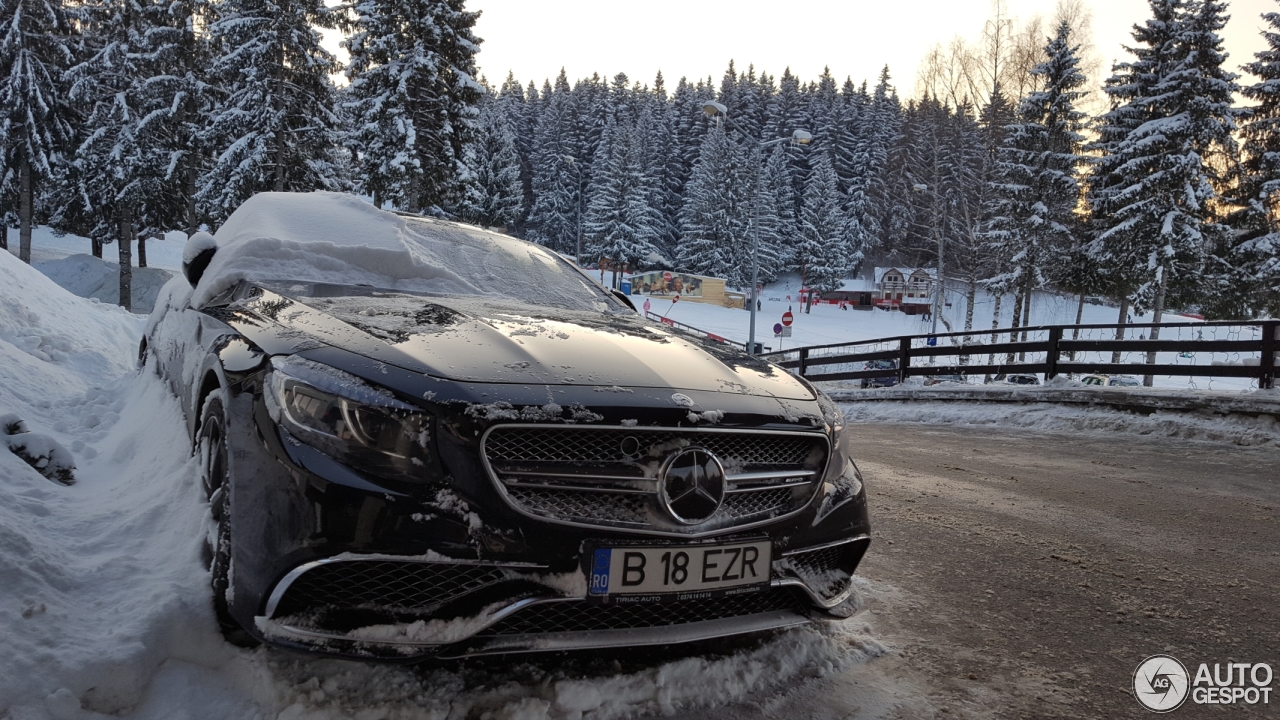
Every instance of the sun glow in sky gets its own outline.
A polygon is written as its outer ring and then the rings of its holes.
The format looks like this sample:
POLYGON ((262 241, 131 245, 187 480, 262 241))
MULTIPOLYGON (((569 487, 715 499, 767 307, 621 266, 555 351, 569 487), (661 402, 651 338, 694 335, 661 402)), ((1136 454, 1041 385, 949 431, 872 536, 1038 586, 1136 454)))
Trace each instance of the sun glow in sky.
MULTIPOLYGON (((469 0, 467 8, 483 12, 475 30, 484 41, 477 63, 492 85, 499 86, 511 69, 522 84, 554 78, 563 65, 571 82, 596 72, 607 78, 624 71, 633 80, 651 84, 657 71, 662 70, 669 91, 681 77, 713 77, 717 84, 731 58, 741 70, 751 63, 777 77, 788 65, 804 82, 816 78, 826 65, 841 82, 846 76, 873 81, 886 63, 902 96, 913 96, 917 64, 932 44, 949 42, 956 34, 975 41, 992 10, 991 0, 793 0, 784 3, 752 1, 658 0, 627 2, 592 0, 469 0)), ((1127 56, 1121 45, 1131 42, 1131 27, 1149 17, 1147 0, 1083 0, 1092 13, 1093 42, 1104 69, 1127 56)), ((1263 47, 1260 13, 1280 10, 1276 0, 1233 0, 1230 4, 1231 20, 1224 33, 1229 65, 1234 71, 1263 47)), ((1007 0, 1008 14, 1021 21, 1037 14, 1052 18, 1054 0, 1007 0)))

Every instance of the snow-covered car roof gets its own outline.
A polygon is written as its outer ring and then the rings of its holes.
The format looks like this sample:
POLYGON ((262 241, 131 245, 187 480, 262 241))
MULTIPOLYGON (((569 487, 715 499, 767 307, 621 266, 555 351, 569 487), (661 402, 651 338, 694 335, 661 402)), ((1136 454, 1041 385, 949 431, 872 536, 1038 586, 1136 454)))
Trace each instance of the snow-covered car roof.
POLYGON ((532 243, 476 227, 437 219, 403 216, 384 211, 355 196, 332 192, 290 193, 260 193, 241 205, 215 234, 217 251, 190 299, 197 307, 243 280, 258 281, 275 280, 369 286, 414 293, 478 296, 577 310, 604 310, 610 306, 604 291, 553 252, 532 243))

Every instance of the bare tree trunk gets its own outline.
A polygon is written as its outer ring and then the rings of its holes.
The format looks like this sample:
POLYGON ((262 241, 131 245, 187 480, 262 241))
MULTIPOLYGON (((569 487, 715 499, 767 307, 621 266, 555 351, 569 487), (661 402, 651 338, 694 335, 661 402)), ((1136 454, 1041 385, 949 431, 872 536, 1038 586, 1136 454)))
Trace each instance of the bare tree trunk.
POLYGON ((0 221, 0 250, 8 250, 8 235, 9 229, 7 225, 0 221))
MULTIPOLYGON (((965 296, 966 304, 966 310, 964 328, 965 332, 972 331, 974 311, 974 304, 976 297, 977 286, 976 279, 971 278, 968 284, 967 291, 965 296)), ((970 342, 970 337, 966 335, 965 340, 966 343, 970 342)))
POLYGON ((119 248, 119 305, 130 311, 132 307, 131 299, 132 273, 131 263, 133 226, 132 219, 132 208, 126 204, 121 208, 121 212, 118 242, 119 248))
MULTIPOLYGON (((1024 329, 1021 335, 1021 340, 1025 343, 1028 339, 1028 334, 1025 328, 1031 326, 1030 315, 1032 297, 1034 290, 1029 285, 1024 294, 1023 302, 1022 323, 1024 329)), ((1026 356, 1025 352, 1019 353, 1019 362, 1025 361, 1026 356)))
POLYGON ((19 164, 19 218, 20 222, 19 235, 19 257, 21 261, 30 264, 31 254, 33 214, 33 203, 31 181, 31 170, 29 161, 24 157, 19 164))
POLYGON ((97 237, 91 237, 91 252, 94 257, 101 259, 103 255, 103 244, 101 238, 97 237))
MULTIPOLYGON (((1150 340, 1159 340, 1159 329, 1158 323, 1162 322, 1162 317, 1164 310, 1166 291, 1166 274, 1162 273, 1161 280, 1156 293, 1153 309, 1153 318, 1152 322, 1158 324, 1151 328, 1150 340)), ((1154 366, 1156 359, 1156 353, 1153 349, 1147 353, 1146 363, 1154 366)), ((1144 387, 1152 387, 1154 377, 1151 373, 1144 376, 1144 387)))
POLYGON ((196 199, 197 170, 193 155, 188 155, 185 180, 187 185, 186 200, 186 233, 189 238, 198 231, 198 219, 196 199))
MULTIPOLYGON (((1003 297, 1003 292, 999 292, 995 296, 993 312, 991 344, 997 344, 999 335, 996 331, 999 327, 1003 297)), ((995 361, 994 353, 990 353, 988 359, 988 365, 993 365, 995 361)), ((986 381, 989 382, 991 378, 989 372, 986 377, 986 381)))
MULTIPOLYGON (((1022 326, 1022 309, 1024 304, 1022 291, 1019 291, 1014 298, 1014 312, 1011 327, 1013 331, 1010 334, 1010 341, 1015 343, 1018 339, 1018 333, 1015 331, 1022 326)), ((1013 363, 1015 359, 1014 353, 1010 352, 1007 356, 1006 362, 1013 363)))
MULTIPOLYGON (((1124 326, 1127 322, 1127 318, 1130 305, 1127 295, 1121 302, 1119 310, 1118 325, 1115 336, 1115 340, 1123 340, 1125 331, 1124 326)), ((1111 360, 1112 364, 1119 364, 1121 357, 1121 352, 1117 350, 1113 352, 1111 360)))
POLYGON ((138 244, 138 250, 137 255, 139 268, 143 268, 147 267, 146 254, 146 235, 140 235, 137 240, 138 244))
MULTIPOLYGON (((1081 291, 1075 321, 1076 327, 1073 329, 1072 340, 1078 340, 1080 335, 1080 330, 1079 326, 1082 322, 1082 318, 1085 301, 1085 293, 1081 291)), ((1073 349, 1069 354, 1069 359, 1074 362, 1076 355, 1073 349)))
POLYGON ((276 91, 272 100, 273 106, 277 114, 278 127, 276 128, 274 140, 275 144, 274 151, 275 169, 273 190, 282 193, 285 189, 285 143, 284 120, 281 116, 283 109, 283 101, 285 85, 284 72, 284 49, 282 45, 277 48, 276 69, 276 91))

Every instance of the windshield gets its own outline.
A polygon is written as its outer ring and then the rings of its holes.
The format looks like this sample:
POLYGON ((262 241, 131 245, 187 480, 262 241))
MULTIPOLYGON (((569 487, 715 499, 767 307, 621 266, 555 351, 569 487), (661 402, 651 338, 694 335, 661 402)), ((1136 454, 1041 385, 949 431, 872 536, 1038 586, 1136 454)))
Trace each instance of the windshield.
POLYGON ((191 305, 198 307, 242 281, 357 286, 423 295, 469 297, 533 306, 596 312, 622 309, 622 304, 563 258, 541 246, 477 227, 435 219, 403 216, 377 209, 358 197, 317 191, 313 193, 261 193, 246 201, 215 234, 217 251, 194 292, 191 305))

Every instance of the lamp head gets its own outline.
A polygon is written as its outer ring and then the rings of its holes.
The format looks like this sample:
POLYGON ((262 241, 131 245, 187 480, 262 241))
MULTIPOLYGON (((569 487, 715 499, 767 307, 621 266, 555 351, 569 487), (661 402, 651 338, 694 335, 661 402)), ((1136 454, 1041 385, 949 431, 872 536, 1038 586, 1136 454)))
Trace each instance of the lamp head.
POLYGON ((810 143, 812 139, 812 135, 807 130, 798 129, 793 132, 792 138, 792 142, 796 144, 806 145, 810 143))
POLYGON ((708 101, 703 104, 702 109, 705 114, 710 117, 714 117, 717 115, 727 115, 727 109, 725 105, 715 101, 708 101))

